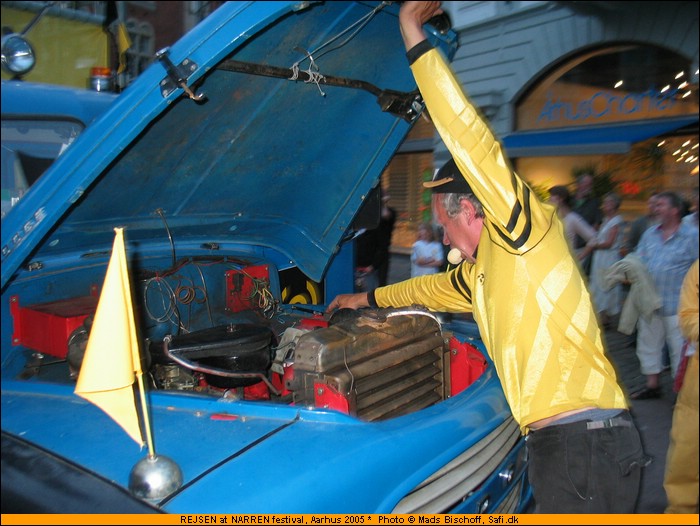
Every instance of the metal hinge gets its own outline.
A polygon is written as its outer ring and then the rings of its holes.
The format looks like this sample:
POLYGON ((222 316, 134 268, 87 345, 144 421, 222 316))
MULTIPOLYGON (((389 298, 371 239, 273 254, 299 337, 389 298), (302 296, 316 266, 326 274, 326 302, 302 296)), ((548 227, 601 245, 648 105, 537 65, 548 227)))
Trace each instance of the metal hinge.
POLYGON ((175 65, 168 56, 170 49, 166 47, 157 52, 156 56, 166 69, 167 75, 160 83, 161 91, 162 96, 165 98, 178 88, 182 88, 191 100, 200 101, 206 97, 201 93, 194 93, 187 84, 187 80, 197 69, 197 64, 193 61, 186 58, 179 65, 175 65))

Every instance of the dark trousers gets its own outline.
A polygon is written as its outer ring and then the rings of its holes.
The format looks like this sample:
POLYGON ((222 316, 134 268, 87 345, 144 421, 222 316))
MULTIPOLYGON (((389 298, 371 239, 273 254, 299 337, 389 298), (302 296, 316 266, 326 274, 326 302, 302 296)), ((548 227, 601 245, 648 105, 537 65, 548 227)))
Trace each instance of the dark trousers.
POLYGON ((530 433, 527 438, 529 461, 528 473, 535 501, 535 513, 587 513, 633 513, 640 489, 641 468, 648 464, 649 460, 644 453, 638 431, 628 412, 624 412, 614 418, 595 422, 583 421, 551 426, 530 433))

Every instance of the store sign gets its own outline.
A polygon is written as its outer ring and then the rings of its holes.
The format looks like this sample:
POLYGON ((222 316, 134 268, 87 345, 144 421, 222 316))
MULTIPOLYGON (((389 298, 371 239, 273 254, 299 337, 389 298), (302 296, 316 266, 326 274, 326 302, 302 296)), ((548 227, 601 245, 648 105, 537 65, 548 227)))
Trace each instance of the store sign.
POLYGON ((662 92, 653 88, 641 93, 629 93, 623 96, 609 91, 598 91, 589 98, 577 102, 565 100, 548 92, 547 97, 537 118, 537 125, 556 123, 565 124, 586 122, 590 123, 598 119, 608 121, 612 118, 621 120, 647 118, 659 113, 666 113, 679 106, 677 98, 678 89, 670 89, 662 92))

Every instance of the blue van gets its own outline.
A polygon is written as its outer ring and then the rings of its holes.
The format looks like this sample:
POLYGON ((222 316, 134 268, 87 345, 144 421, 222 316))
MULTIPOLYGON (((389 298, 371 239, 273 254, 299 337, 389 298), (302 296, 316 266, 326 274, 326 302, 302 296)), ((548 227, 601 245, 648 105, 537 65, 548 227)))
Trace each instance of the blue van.
MULTIPOLYGON (((531 500, 524 443, 474 322, 422 309, 373 309, 325 314, 326 304, 338 293, 352 291, 352 237, 359 224, 378 213, 377 187, 382 173, 424 108, 408 65, 398 26, 398 2, 227 2, 159 57, 66 148, 73 131, 51 132, 62 139, 24 152, 16 135, 14 151, 55 160, 2 217, 2 513, 165 513, 188 514, 285 513, 519 513, 531 500)), ((458 46, 454 32, 428 25, 431 41, 450 58, 458 46)), ((5 182, 5 133, 3 128, 3 189, 5 182)))

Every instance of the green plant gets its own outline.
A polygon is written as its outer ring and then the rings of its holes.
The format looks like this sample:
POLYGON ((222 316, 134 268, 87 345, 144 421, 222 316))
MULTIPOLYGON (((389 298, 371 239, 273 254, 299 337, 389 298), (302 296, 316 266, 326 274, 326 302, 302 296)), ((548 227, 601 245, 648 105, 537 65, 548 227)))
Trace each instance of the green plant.
POLYGON ((542 202, 547 202, 549 198, 549 188, 553 185, 546 183, 535 184, 531 182, 526 180, 526 183, 530 188, 538 197, 542 202))

